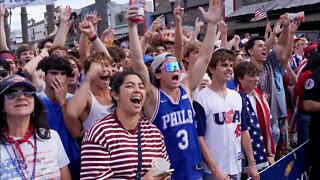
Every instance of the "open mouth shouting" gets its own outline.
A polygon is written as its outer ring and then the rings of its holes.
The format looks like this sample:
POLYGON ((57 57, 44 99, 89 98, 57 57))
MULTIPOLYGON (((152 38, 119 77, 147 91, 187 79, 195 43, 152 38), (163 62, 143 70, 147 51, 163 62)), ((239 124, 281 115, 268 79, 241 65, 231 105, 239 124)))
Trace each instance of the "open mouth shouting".
POLYGON ((130 98, 130 101, 134 104, 138 106, 140 106, 142 102, 142 98, 139 96, 134 96, 130 98))
POLYGON ((110 76, 108 75, 101 75, 100 78, 102 81, 108 81, 110 78, 110 76))

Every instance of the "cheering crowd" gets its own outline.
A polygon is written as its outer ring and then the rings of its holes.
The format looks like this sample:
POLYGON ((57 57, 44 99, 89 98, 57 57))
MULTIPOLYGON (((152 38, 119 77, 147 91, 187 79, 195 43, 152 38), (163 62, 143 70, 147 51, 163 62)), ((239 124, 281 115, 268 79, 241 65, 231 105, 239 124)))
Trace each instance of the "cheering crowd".
POLYGON ((264 36, 251 37, 247 33, 242 41, 240 35, 236 35, 228 42, 228 25, 220 18, 222 3, 218 0, 209 0, 208 10, 199 7, 204 23, 196 18, 193 32, 187 34, 183 26, 184 9, 178 5, 174 10, 175 22, 175 30, 167 30, 163 23, 163 16, 159 16, 141 38, 138 34, 138 23, 135 19, 139 12, 139 7, 130 4, 126 16, 129 32, 129 42, 127 46, 113 46, 108 42, 113 36, 113 30, 109 28, 104 31, 101 37, 97 36, 96 29, 100 19, 95 12, 86 15, 78 27, 80 34, 79 42, 72 50, 64 45, 74 20, 69 18, 73 10, 69 6, 59 12, 60 24, 56 34, 41 41, 37 47, 29 44, 23 44, 13 53, 8 49, 4 27, 5 7, 0 7, 0 138, 1 161, 0 179, 127 179, 220 180, 231 179, 238 180, 247 178, 260 179, 259 172, 271 165, 293 149, 309 140, 310 152, 304 157, 310 159, 311 167, 310 180, 319 179, 320 143, 317 133, 320 128, 320 85, 319 70, 320 66, 319 45, 303 37, 295 37, 300 21, 291 20, 287 13, 280 16, 273 28, 268 22, 264 36), (157 173, 155 162, 161 158, 170 163, 170 168, 157 173), (197 38, 203 25, 207 28, 202 43, 197 38))

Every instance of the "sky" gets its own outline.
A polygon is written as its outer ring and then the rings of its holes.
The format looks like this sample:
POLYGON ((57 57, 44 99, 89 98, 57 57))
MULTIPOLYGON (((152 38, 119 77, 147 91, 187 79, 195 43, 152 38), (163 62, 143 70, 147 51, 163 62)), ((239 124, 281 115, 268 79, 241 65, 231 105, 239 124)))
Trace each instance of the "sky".
MULTIPOLYGON (((78 9, 94 3, 96 1, 94 0, 59 0, 55 1, 55 6, 59 6, 66 7, 64 6, 69 5, 74 9, 78 9)), ((33 19, 37 22, 43 20, 44 16, 44 12, 46 11, 46 6, 44 5, 40 6, 29 6, 27 7, 28 19, 34 18, 33 19)), ((12 11, 11 24, 11 30, 21 29, 20 12, 21 11, 20 8, 16 8, 12 11)), ((115 1, 119 4, 127 3, 130 0, 112 0, 115 1)))

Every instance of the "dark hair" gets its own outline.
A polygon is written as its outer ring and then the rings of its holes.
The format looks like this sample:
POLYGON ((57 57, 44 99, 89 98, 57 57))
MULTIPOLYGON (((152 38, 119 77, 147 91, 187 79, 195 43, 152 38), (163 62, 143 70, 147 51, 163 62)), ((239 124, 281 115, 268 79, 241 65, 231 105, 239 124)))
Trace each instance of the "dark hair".
MULTIPOLYGON (((30 122, 34 127, 36 133, 40 138, 45 139, 49 139, 50 137, 50 132, 49 127, 47 123, 46 116, 45 108, 41 101, 40 101, 36 95, 34 95, 34 110, 33 115, 30 115, 30 122)), ((6 115, 4 111, 4 92, 0 97, 0 118, 1 116, 0 123, 0 140, 1 142, 5 142, 5 137, 3 129, 6 129, 7 127, 7 121, 2 117, 6 117, 6 115)))
POLYGON ((152 54, 154 52, 159 53, 159 51, 155 48, 152 46, 148 46, 146 50, 145 54, 152 54))
POLYGON ((37 49, 41 49, 40 50, 44 48, 45 44, 48 42, 53 43, 54 39, 51 37, 47 38, 46 38, 42 40, 39 42, 37 47, 39 48, 37 49))
MULTIPOLYGON (((217 64, 221 61, 222 62, 229 61, 234 62, 236 57, 236 54, 232 51, 228 49, 223 48, 219 48, 221 49, 218 49, 212 54, 210 62, 208 67, 215 68, 216 68, 217 64)), ((207 72, 210 78, 212 78, 212 75, 209 71, 207 72)))
POLYGON ((17 58, 20 58, 21 53, 27 51, 32 51, 35 56, 36 56, 36 51, 34 47, 32 45, 28 44, 24 44, 22 45, 18 48, 17 48, 16 52, 17 58))
POLYGON ((74 62, 75 62, 76 65, 79 71, 79 73, 82 69, 80 63, 78 59, 76 59, 76 57, 69 55, 68 58, 69 62, 70 60, 74 62))
POLYGON ((4 70, 10 71, 10 66, 9 62, 4 59, 0 57, 0 66, 3 67, 4 70))
POLYGON ((245 47, 245 50, 249 57, 250 57, 250 55, 249 50, 253 48, 255 43, 255 41, 260 40, 264 41, 265 40, 264 37, 260 36, 255 36, 257 37, 254 37, 248 40, 245 47))
POLYGON ((107 47, 107 49, 114 62, 118 63, 123 59, 126 57, 126 53, 123 48, 121 48, 117 46, 110 46, 112 47, 107 47))
MULTIPOLYGON (((125 70, 121 72, 117 72, 111 79, 111 83, 110 81, 111 87, 111 92, 114 92, 118 94, 120 93, 120 89, 121 85, 123 85, 124 82, 126 77, 130 75, 135 75, 139 77, 142 81, 143 84, 145 84, 145 82, 141 76, 137 73, 133 71, 129 70, 125 70)), ((117 102, 112 96, 112 100, 116 107, 117 103, 117 102)))
POLYGON ((307 61, 307 63, 303 69, 302 68, 302 72, 309 71, 307 70, 313 71, 313 72, 319 68, 320 68, 320 56, 319 52, 316 52, 312 53, 312 54, 307 61))
POLYGON ((243 77, 247 74, 255 74, 260 73, 260 71, 257 66, 253 63, 248 61, 243 61, 245 62, 241 62, 235 67, 234 72, 234 80, 235 80, 237 84, 241 84, 240 83, 239 79, 245 78, 243 77))
POLYGON ((51 55, 47 57, 46 57, 41 61, 38 63, 37 70, 40 69, 44 72, 46 76, 48 72, 50 70, 58 70, 66 72, 67 76, 70 77, 74 77, 73 72, 71 64, 68 59, 65 58, 67 57, 60 57, 55 55, 51 55))

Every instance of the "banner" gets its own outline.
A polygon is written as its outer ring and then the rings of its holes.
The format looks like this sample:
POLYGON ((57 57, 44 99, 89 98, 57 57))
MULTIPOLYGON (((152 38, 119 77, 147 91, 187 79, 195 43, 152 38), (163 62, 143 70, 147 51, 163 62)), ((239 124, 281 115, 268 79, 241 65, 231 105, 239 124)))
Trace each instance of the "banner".
POLYGON ((310 164, 308 161, 308 142, 306 142, 288 154, 272 165, 266 169, 260 172, 260 179, 263 180, 305 180, 309 179, 309 174, 310 164))
POLYGON ((4 4, 5 9, 6 8, 10 8, 21 7, 30 6, 45 5, 54 4, 54 1, 56 0, 0 0, 0 4, 4 4))

